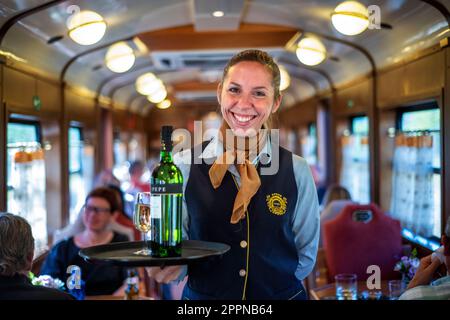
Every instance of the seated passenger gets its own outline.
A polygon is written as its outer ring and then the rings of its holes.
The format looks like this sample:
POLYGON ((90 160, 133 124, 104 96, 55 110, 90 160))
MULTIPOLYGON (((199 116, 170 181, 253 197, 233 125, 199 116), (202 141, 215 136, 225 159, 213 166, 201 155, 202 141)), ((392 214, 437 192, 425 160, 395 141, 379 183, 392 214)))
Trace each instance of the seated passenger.
POLYGON ((324 246, 322 245, 323 239, 322 228, 325 222, 334 219, 347 205, 356 203, 351 200, 351 196, 347 189, 339 185, 334 184, 329 187, 326 192, 324 196, 323 201, 321 205, 320 222, 321 223, 319 243, 319 247, 324 246))
MULTIPOLYGON (((123 199, 120 188, 112 185, 106 186, 115 193, 117 197, 118 209, 114 219, 112 219, 108 226, 109 229, 118 233, 126 236, 129 241, 140 240, 140 232, 135 228, 133 223, 123 212, 123 199)), ((61 229, 57 230, 54 235, 53 240, 55 244, 64 239, 66 239, 84 231, 85 227, 83 220, 84 209, 82 208, 74 222, 61 229)))
POLYGON ((441 241, 443 245, 443 251, 434 258, 431 254, 425 257, 426 258, 421 259, 419 267, 414 277, 409 284, 407 290, 400 296, 400 300, 450 300, 450 219, 449 217, 446 227, 444 235, 442 235, 441 241), (436 280, 432 281, 438 269, 443 263, 446 265, 446 272, 447 274, 441 277, 436 280))
POLYGON ((72 296, 62 291, 56 289, 33 285, 28 277, 28 273, 31 269, 33 259, 34 243, 31 228, 27 221, 22 217, 8 213, 0 213, 0 300, 74 300, 72 296))
POLYGON ((144 173, 145 168, 144 164, 140 161, 135 161, 130 164, 129 170, 130 180, 130 193, 137 192, 150 192, 150 183, 148 182, 144 182, 142 181, 142 177, 144 173))
POLYGON ((65 283, 69 275, 66 272, 68 266, 73 265, 80 267, 81 271, 81 278, 85 283, 85 295, 106 295, 121 292, 121 288, 126 278, 126 270, 120 267, 98 264, 92 264, 85 261, 78 254, 80 249, 92 246, 118 242, 129 241, 127 237, 109 229, 108 226, 117 214, 118 205, 116 196, 112 190, 107 188, 96 188, 87 195, 82 219, 85 229, 81 232, 67 239, 61 241, 53 247, 43 265, 41 271, 42 276, 46 274, 60 279, 65 283))

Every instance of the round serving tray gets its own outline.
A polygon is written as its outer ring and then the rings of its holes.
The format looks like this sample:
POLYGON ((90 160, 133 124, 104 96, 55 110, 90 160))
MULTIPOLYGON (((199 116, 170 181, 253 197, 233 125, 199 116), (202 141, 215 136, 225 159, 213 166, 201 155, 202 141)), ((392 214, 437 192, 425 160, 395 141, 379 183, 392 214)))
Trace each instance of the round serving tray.
POLYGON ((141 249, 145 246, 143 241, 128 242, 119 242, 85 248, 79 251, 79 255, 88 262, 99 264, 108 264, 120 266, 157 266, 182 265, 200 261, 223 255, 230 249, 230 246, 222 243, 210 242, 194 240, 186 240, 182 242, 182 253, 181 257, 170 257, 162 258, 138 255, 133 253, 141 249))

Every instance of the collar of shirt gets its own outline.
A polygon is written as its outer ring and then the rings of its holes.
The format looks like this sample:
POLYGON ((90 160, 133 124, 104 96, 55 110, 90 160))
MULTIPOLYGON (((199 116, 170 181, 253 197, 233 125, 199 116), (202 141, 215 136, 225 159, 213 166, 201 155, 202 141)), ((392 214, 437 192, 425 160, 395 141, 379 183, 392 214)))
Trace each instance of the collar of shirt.
MULTIPOLYGON (((216 158, 223 153, 223 144, 218 137, 218 133, 216 133, 210 142, 205 148, 199 158, 216 158)), ((272 155, 271 143, 269 134, 267 135, 266 142, 262 150, 258 155, 252 162, 256 166, 261 160, 261 163, 266 164, 270 163, 272 155)))

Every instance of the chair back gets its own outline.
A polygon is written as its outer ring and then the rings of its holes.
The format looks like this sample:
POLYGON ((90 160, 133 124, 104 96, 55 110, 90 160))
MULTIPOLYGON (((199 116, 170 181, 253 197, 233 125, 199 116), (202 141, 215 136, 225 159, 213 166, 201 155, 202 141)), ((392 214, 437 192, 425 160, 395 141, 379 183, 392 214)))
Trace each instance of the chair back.
POLYGON ((44 262, 49 254, 50 250, 47 249, 38 255, 32 262, 31 271, 34 275, 39 276, 41 268, 44 262))
POLYGON ((328 268, 328 273, 330 280, 334 282, 334 275, 342 273, 353 273, 357 274, 359 280, 366 280, 373 272, 367 274, 367 268, 372 265, 379 266, 382 279, 391 279, 398 278, 398 272, 394 270, 396 262, 400 259, 402 251, 402 242, 400 222, 384 214, 379 207, 374 204, 361 205, 357 204, 352 204, 346 206, 336 218, 325 223, 323 227, 324 237, 324 247, 328 268))

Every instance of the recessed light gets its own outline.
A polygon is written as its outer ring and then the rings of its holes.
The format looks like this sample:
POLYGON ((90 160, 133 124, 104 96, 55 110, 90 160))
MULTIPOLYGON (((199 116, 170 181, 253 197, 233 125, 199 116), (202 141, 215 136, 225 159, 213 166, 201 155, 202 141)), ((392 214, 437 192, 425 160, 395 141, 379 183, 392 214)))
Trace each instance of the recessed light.
POLYGON ((211 14, 215 17, 222 17, 224 16, 224 12, 222 11, 215 11, 211 14))

